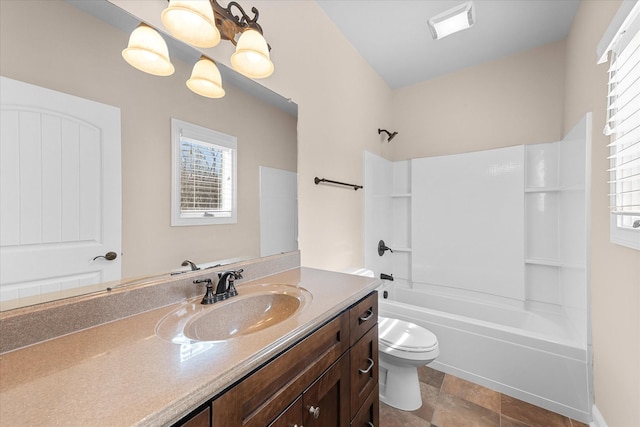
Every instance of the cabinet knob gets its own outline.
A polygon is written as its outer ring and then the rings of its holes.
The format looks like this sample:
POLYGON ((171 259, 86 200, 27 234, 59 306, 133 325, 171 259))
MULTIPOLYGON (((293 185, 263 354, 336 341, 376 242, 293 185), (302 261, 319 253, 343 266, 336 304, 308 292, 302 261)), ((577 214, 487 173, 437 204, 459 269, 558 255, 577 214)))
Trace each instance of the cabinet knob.
POLYGON ((320 415, 320 408, 318 407, 310 406, 309 408, 309 412, 313 417, 314 419, 318 419, 320 415))

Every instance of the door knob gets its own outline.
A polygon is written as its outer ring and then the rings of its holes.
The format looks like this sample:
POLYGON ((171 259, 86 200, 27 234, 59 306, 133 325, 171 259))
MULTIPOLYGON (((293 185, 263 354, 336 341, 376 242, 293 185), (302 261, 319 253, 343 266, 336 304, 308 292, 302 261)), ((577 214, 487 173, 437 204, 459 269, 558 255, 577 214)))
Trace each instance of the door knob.
POLYGON ((100 255, 93 258, 93 261, 97 260, 99 258, 104 258, 109 261, 111 261, 117 258, 117 253, 112 251, 108 252, 104 255, 100 255))

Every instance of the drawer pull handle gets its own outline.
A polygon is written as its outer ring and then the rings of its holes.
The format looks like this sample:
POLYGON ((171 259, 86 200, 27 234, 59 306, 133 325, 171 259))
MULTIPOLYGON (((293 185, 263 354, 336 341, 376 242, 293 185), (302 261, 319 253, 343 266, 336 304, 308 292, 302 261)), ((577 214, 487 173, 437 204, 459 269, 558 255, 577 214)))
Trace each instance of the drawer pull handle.
POLYGON ((360 317, 359 318, 359 319, 361 323, 371 319, 374 314, 374 312, 372 308, 371 308, 367 310, 366 314, 360 317))
POLYGON ((320 408, 318 407, 309 406, 309 412, 313 417, 314 419, 318 419, 320 415, 320 408))
POLYGON ((370 372, 374 365, 374 360, 373 360, 370 358, 367 359, 369 364, 367 368, 365 369, 359 369, 360 374, 366 374, 370 372))
POLYGON ((375 425, 371 422, 367 422, 367 425, 370 427, 375 427, 375 425))

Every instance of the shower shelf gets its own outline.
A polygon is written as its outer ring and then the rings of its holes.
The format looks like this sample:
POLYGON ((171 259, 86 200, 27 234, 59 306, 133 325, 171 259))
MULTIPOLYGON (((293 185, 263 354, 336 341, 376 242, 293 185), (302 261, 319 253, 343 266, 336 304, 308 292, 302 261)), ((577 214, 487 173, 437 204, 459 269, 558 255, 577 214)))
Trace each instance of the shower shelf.
POLYGON ((583 191, 585 190, 584 186, 568 186, 564 187, 529 187, 525 188, 524 193, 530 193, 560 192, 577 191, 583 191))
POLYGON ((391 197, 394 198, 409 198, 411 197, 411 193, 401 193, 399 194, 391 194, 391 197))
POLYGON ((539 259, 525 258, 525 265, 536 265, 554 267, 560 267, 568 269, 576 269, 583 270, 587 267, 584 264, 568 263, 554 260, 543 259, 539 259))
POLYGON ((525 188, 524 192, 527 193, 538 193, 555 192, 559 192, 563 190, 559 187, 528 187, 530 188, 525 188))
POLYGON ((532 258, 525 258, 525 264, 538 265, 549 266, 558 267, 562 267, 564 263, 558 262, 560 261, 546 259, 532 258))

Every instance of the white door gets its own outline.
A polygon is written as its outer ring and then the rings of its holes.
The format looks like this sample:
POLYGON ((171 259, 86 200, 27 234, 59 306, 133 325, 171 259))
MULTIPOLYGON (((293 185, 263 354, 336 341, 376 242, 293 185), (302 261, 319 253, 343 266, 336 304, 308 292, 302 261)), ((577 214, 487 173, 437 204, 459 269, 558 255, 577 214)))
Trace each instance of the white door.
POLYGON ((64 290, 121 279, 121 207, 120 110, 114 107, 6 78, 0 76, 0 146, 0 301, 64 290), (116 259, 94 258, 114 251, 116 259))

